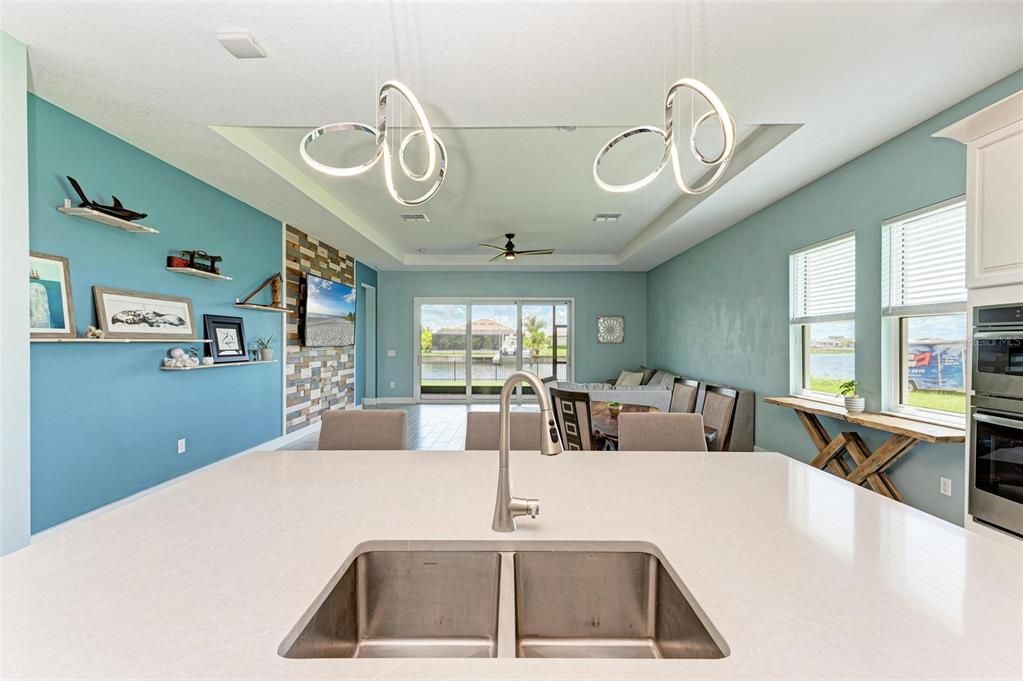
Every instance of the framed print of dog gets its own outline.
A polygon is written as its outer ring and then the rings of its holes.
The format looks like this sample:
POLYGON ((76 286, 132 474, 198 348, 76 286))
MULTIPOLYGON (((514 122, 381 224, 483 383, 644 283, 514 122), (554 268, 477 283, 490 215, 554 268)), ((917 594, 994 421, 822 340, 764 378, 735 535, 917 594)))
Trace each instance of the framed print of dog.
POLYGON ((106 338, 168 340, 188 340, 197 338, 191 298, 181 297, 94 286, 93 290, 98 323, 106 338))

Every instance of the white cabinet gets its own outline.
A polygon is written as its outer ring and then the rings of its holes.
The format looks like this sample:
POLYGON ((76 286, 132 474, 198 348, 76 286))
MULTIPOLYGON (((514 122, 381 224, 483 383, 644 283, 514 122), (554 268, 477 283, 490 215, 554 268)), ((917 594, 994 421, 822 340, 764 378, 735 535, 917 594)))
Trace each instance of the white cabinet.
POLYGON ((967 288, 975 288, 1023 283, 1023 91, 970 116, 934 135, 955 139, 967 145, 967 288))

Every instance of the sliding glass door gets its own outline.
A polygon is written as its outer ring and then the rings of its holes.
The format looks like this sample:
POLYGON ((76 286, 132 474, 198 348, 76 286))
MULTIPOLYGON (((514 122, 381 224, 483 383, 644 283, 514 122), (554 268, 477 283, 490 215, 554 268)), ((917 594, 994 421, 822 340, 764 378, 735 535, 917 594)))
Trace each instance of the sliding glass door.
POLYGON ((448 398, 465 398, 467 386, 466 357, 467 343, 466 326, 468 304, 437 303, 433 304, 422 304, 419 308, 419 328, 416 336, 420 347, 418 355, 418 392, 423 397, 448 398))
POLYGON ((572 380, 572 313, 570 300, 452 299, 416 299, 415 304, 416 399, 453 401, 497 399, 506 378, 521 367, 545 378, 556 377, 560 380, 572 380))

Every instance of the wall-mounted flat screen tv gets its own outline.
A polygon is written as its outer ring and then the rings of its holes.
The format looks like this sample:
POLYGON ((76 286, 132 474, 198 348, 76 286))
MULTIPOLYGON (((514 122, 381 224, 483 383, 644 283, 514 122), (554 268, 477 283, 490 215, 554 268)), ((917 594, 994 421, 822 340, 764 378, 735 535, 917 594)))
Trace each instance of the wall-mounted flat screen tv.
POLYGON ((349 346, 355 344, 356 292, 354 288, 313 275, 306 275, 303 342, 305 346, 315 347, 330 346, 349 346))

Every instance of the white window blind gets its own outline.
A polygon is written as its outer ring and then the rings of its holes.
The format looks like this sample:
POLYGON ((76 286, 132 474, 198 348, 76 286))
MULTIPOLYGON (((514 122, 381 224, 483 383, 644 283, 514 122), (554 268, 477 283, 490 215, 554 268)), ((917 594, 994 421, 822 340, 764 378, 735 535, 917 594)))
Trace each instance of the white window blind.
POLYGON ((792 324, 805 324, 830 321, 853 320, 855 311, 855 234, 851 234, 790 253, 790 316, 792 324))
POLYGON ((883 223, 882 260, 882 302, 884 315, 897 316, 912 313, 936 313, 963 310, 967 296, 965 281, 965 263, 966 213, 964 200, 959 198, 883 223))

